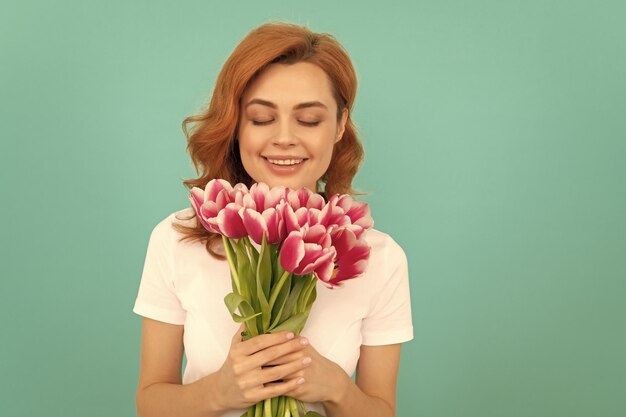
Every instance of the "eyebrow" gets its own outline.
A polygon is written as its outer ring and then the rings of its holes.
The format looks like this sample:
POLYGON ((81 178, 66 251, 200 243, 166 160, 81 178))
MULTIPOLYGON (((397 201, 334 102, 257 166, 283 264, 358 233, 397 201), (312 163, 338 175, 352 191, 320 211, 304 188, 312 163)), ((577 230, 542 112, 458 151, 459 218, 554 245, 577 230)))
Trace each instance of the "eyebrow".
MULTIPOLYGON (((305 108, 314 107, 320 107, 328 110, 327 106, 319 101, 310 101, 306 102, 300 103, 294 106, 292 110, 297 110, 305 108)), ((278 109, 276 104, 266 100, 256 98, 249 101, 245 106, 245 108, 253 104, 258 104, 266 106, 274 109, 278 109)))

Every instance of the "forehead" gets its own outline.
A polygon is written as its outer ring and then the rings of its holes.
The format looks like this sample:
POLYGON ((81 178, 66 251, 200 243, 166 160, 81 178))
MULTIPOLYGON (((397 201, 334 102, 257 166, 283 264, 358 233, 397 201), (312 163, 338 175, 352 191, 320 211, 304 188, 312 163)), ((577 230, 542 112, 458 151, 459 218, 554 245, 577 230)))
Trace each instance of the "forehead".
POLYGON ((300 102, 318 100, 324 103, 329 109, 336 105, 333 99, 331 82, 327 74, 317 65, 306 62, 299 62, 291 65, 276 63, 270 65, 260 73, 250 84, 242 96, 242 104, 245 105, 250 99, 259 98, 273 102, 279 106, 296 104, 300 102))

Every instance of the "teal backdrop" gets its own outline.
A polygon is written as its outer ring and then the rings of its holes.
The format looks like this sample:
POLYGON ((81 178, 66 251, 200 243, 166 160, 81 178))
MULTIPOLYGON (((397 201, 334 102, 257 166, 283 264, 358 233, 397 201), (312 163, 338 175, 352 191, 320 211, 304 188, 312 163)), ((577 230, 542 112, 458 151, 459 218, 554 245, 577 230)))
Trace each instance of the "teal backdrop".
POLYGON ((366 160, 354 184, 368 195, 377 228, 392 235, 408 253, 415 339, 403 346, 398 389, 398 417, 616 417, 626 415, 626 166, 626 4, 622 1, 448 1, 378 2, 210 1, 8 1, 0 9, 0 112, 2 203, 0 318, 0 416, 119 417, 135 415, 135 393, 138 377, 141 319, 132 312, 150 232, 163 217, 188 205, 182 179, 194 176, 181 127, 183 118, 198 111, 209 99, 216 76, 232 49, 254 27, 270 20, 288 21, 333 34, 348 49, 358 73, 359 91, 353 115, 366 149, 366 160))

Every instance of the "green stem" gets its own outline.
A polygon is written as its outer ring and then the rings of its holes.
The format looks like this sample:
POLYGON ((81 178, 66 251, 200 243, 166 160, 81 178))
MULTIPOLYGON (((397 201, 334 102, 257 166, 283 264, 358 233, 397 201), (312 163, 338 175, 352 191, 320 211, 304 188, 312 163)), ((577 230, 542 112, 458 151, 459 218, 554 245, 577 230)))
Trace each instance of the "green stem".
POLYGON ((288 397, 287 399, 289 407, 290 413, 291 411, 291 416, 296 417, 300 417, 299 410, 298 412, 297 404, 295 399, 291 397, 288 397))
POLYGON ((286 397, 281 395, 278 399, 277 410, 277 414, 275 414, 279 417, 284 417, 285 411, 285 401, 286 397))
POLYGON ((229 240, 226 236, 222 235, 222 238, 226 253, 228 262, 229 264, 231 273, 236 286, 237 293, 241 295, 241 289, 239 277, 237 273, 237 269, 234 262, 233 258, 235 255, 233 249, 229 240))
POLYGON ((305 406, 305 403, 303 401, 297 400, 298 404, 301 406, 304 413, 305 416, 308 412, 308 411, 305 406))
POLYGON ((263 401, 264 404, 263 417, 273 417, 272 414, 271 399, 269 398, 263 401))
POLYGON ((285 271, 279 279, 276 285, 272 289, 272 293, 269 302, 270 309, 271 309, 276 301, 277 298, 282 287, 286 281, 290 274, 288 271, 285 271))

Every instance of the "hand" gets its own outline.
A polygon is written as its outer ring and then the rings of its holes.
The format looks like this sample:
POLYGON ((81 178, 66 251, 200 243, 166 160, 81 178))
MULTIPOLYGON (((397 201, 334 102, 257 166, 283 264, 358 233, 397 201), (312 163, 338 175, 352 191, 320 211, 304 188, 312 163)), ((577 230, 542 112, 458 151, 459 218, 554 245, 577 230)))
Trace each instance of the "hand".
POLYGON ((277 382, 289 375, 297 373, 309 365, 303 364, 301 359, 284 361, 278 366, 263 368, 265 364, 279 358, 296 353, 306 347, 300 341, 306 338, 298 337, 293 337, 289 340, 287 331, 271 334, 265 334, 253 337, 245 341, 241 340, 241 333, 246 325, 242 325, 233 337, 227 358, 222 366, 217 372, 216 398, 221 408, 225 410, 247 408, 262 400, 282 395, 297 387, 299 378, 289 378, 285 381, 277 382))
POLYGON ((281 365, 301 361, 306 358, 310 358, 311 362, 307 366, 292 373, 282 378, 291 381, 304 378, 305 382, 301 385, 297 385, 285 394, 303 402, 315 402, 338 401, 342 396, 346 386, 346 380, 350 378, 345 371, 339 365, 323 356, 313 346, 310 345, 269 362, 265 365, 281 365))

